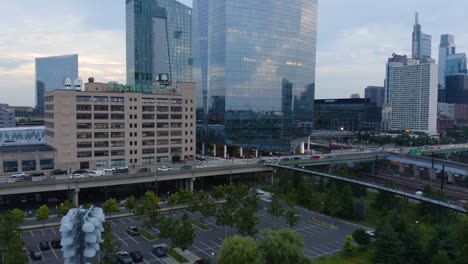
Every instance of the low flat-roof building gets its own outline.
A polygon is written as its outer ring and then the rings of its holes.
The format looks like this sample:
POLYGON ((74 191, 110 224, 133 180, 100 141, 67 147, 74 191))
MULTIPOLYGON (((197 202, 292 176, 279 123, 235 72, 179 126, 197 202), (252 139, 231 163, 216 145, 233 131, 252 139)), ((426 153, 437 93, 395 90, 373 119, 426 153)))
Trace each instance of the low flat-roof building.
POLYGON ((45 96, 45 117, 46 143, 56 149, 56 168, 71 170, 103 167, 137 166, 181 161, 195 159, 195 99, 196 87, 195 83, 175 83, 161 82, 151 86, 132 86, 109 83, 100 83, 90 82, 85 85, 84 91, 79 91, 72 89, 63 89, 47 92, 45 96))
POLYGON ((27 145, 5 146, 0 146, 0 173, 11 173, 23 171, 26 172, 41 171, 50 170, 54 169, 54 160, 55 154, 53 148, 47 145, 42 144, 40 145, 27 145))

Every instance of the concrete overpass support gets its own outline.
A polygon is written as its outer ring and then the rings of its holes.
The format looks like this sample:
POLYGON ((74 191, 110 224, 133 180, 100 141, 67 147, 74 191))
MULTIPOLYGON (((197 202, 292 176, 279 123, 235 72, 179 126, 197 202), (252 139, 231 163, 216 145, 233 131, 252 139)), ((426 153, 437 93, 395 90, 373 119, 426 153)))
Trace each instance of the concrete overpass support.
POLYGON ((419 177, 420 175, 420 170, 419 166, 415 165, 413 165, 414 177, 419 177))
POLYGON ((258 158, 258 150, 255 150, 255 157, 258 158))
POLYGON ((301 142, 300 147, 300 154, 304 154, 305 152, 305 143, 303 142, 301 142))
POLYGON ((216 157, 216 156, 217 152, 216 154, 217 147, 215 143, 214 145, 213 152, 213 156, 216 157))
POLYGON ((223 154, 224 159, 227 159, 227 145, 224 145, 224 149, 223 154))
POLYGON ((240 157, 243 157, 243 149, 244 148, 240 147, 240 157))
POLYGON ((201 154, 204 155, 205 155, 205 144, 206 143, 202 142, 202 147, 201 154))
POLYGON ((76 188, 72 190, 69 190, 69 198, 72 202, 72 204, 78 207, 79 207, 79 193, 80 189, 78 188, 76 188))
POLYGON ((192 178, 188 178, 190 179, 186 179, 185 182, 186 186, 186 190, 191 191, 189 192, 193 192, 193 187, 194 179, 192 178))

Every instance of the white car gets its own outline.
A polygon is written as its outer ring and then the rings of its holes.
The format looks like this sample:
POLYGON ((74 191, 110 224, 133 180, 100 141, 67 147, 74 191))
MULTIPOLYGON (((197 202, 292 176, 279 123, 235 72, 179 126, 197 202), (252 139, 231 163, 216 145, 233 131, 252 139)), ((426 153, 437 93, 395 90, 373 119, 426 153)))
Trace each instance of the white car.
POLYGON ((415 195, 419 196, 423 196, 423 192, 421 191, 417 191, 416 190, 415 195))
POLYGON ((120 166, 122 167, 118 167, 117 170, 127 170, 130 168, 127 166, 120 166))
POLYGON ((91 170, 93 171, 89 171, 88 173, 90 177, 97 177, 105 175, 105 172, 102 170, 91 170))
POLYGON ((82 178, 86 177, 82 174, 72 174, 74 175, 70 175, 69 178, 82 178))
POLYGON ((260 196, 264 196, 265 194, 265 192, 264 191, 260 189, 256 189, 257 194, 260 196))
POLYGON ((117 170, 114 168, 106 168, 102 171, 107 172, 113 172, 117 170))
POLYGON ((209 167, 205 164, 199 164, 201 165, 196 165, 196 168, 205 168, 209 167))
POLYGON ((172 168, 167 166, 163 166, 157 169, 159 171, 168 171, 172 170, 172 168))
POLYGON ((375 236, 375 232, 373 231, 366 231, 365 233, 371 237, 374 238, 375 236))
POLYGON ((23 172, 19 172, 17 173, 13 174, 12 173, 11 178, 21 178, 25 176, 25 173, 23 172))

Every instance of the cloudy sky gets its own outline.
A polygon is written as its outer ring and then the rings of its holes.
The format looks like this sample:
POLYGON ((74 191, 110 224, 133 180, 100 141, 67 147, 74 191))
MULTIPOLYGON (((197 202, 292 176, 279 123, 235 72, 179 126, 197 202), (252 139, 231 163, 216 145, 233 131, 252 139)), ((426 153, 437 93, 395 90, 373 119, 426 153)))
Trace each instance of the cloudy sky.
MULTIPOLYGON (((329 98, 348 97, 353 93, 363 94, 363 89, 368 85, 383 85, 386 59, 394 52, 411 55, 411 35, 415 11, 419 11, 423 31, 433 36, 433 58, 437 58, 440 35, 446 33, 455 34, 458 52, 468 51, 468 18, 465 13, 468 8, 468 1, 464 0, 353 0, 319 0, 319 14, 316 98, 329 98)), ((114 81, 125 82, 125 0, 15 0, 0 0, 2 18, 0 22, 0 103, 4 102, 13 105, 34 105, 34 57, 79 53, 79 75, 84 79, 93 76, 99 81, 114 81)), ((191 5, 192 0, 181 0, 181 2, 191 5)))

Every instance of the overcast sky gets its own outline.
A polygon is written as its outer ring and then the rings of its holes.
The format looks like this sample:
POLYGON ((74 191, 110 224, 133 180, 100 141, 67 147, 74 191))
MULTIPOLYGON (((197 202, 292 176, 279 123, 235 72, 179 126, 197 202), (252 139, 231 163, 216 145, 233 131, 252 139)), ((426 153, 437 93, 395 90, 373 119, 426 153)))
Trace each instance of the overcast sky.
MULTIPOLYGON (((411 55, 411 34, 414 21, 414 12, 419 11, 423 32, 433 35, 432 57, 437 59, 440 35, 446 33, 454 34, 459 53, 468 51, 468 18, 466 14, 468 7, 468 0, 394 0, 390 1, 378 0, 319 0, 318 42, 316 80, 316 98, 347 98, 353 93, 363 94, 364 88, 368 85, 383 85, 386 59, 394 52, 411 55)), ((93 75, 97 81, 108 81, 113 80, 125 83, 125 0, 119 0, 14 0, 0 0, 0 12, 2 16, 0 23, 0 103, 7 103, 13 105, 35 105, 34 58, 39 57, 79 53, 79 74, 84 80, 93 75)), ((180 0, 191 6, 191 0, 180 0)))

